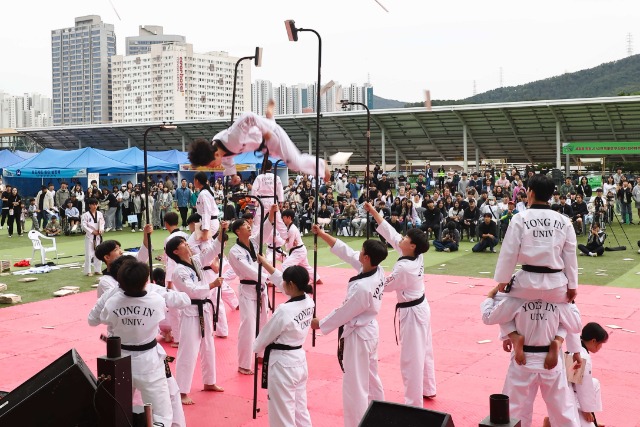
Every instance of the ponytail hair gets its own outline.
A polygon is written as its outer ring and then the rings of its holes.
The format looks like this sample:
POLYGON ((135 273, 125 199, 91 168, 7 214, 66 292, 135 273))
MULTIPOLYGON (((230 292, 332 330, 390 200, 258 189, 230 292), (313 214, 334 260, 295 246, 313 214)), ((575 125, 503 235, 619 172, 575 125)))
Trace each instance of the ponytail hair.
POLYGON ((285 269, 282 275, 284 281, 293 283, 299 290, 308 294, 312 293, 313 289, 309 282, 310 277, 306 269, 298 265, 294 265, 289 267, 285 269))

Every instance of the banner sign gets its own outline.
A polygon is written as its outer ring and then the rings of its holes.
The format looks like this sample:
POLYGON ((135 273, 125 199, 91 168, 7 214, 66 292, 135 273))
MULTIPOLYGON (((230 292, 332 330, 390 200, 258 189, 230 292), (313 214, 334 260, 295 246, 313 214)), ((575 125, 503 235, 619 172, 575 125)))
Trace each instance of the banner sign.
POLYGON ((579 155, 590 155, 613 154, 640 154, 640 142, 572 142, 564 145, 562 149, 562 154, 579 155))
MULTIPOLYGON (((224 172, 224 167, 221 166, 213 168, 205 166, 201 166, 195 167, 190 164, 181 164, 179 171, 189 171, 220 172, 224 172)), ((236 168, 237 172, 248 172, 257 170, 255 164, 236 164, 236 168)))
POLYGON ((86 168, 78 169, 58 169, 54 168, 46 169, 31 169, 33 168, 9 170, 6 167, 3 171, 3 176, 8 177, 35 178, 49 179, 52 178, 62 178, 85 177, 87 176, 87 172, 86 168))

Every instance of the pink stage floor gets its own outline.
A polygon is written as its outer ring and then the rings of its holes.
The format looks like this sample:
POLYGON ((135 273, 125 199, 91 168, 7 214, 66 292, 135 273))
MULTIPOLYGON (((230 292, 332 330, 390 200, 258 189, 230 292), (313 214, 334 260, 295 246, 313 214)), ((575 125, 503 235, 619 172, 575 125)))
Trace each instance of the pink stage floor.
MULTIPOLYGON (((456 426, 476 426, 488 413, 488 395, 501 391, 509 359, 497 339, 497 328, 485 326, 480 321, 479 304, 493 283, 490 279, 426 275, 426 293, 432 309, 432 326, 435 350, 438 390, 436 400, 425 402, 425 408, 451 413, 456 426), (478 340, 493 340, 487 344, 478 344, 478 340)), ((104 345, 98 338, 104 327, 92 328, 86 324, 86 316, 95 301, 95 291, 67 297, 0 309, 0 390, 12 390, 72 347, 76 349, 95 373, 96 358, 106 352, 104 345)), ((605 425, 619 427, 640 426, 640 417, 635 409, 640 380, 640 366, 637 362, 640 349, 640 290, 591 286, 581 286, 578 299, 584 322, 596 321, 604 325, 615 324, 638 333, 608 329, 612 336, 601 352, 594 356, 594 375, 602 382, 604 411, 597 420, 605 425)), ((251 418, 253 378, 237 374, 236 341, 233 331, 237 331, 240 314, 236 311, 229 315, 231 335, 228 339, 216 339, 218 383, 226 389, 224 393, 192 392, 196 405, 184 408, 189 426, 268 426, 266 390, 259 390, 259 413, 256 421, 251 418)), ((311 335, 306 344, 309 370, 308 397, 310 411, 314 426, 342 426, 341 372, 335 356, 337 335, 327 336, 318 336, 316 348, 311 346, 311 335)), ((394 293, 385 297, 379 320, 381 327, 379 354, 381 375, 387 400, 402 403, 402 383, 399 370, 399 350, 395 342, 393 327, 394 293)), ((353 275, 351 270, 336 268, 319 268, 325 284, 318 288, 318 312, 321 317, 340 303, 344 295, 346 279, 353 275)), ((540 425, 545 412, 544 404, 538 395, 535 407, 534 425, 540 425)), ((197 370, 192 390, 200 390, 203 386, 197 370)), ((175 355, 177 350, 167 346, 167 353, 175 355)), ((285 299, 279 294, 278 303, 285 299)))

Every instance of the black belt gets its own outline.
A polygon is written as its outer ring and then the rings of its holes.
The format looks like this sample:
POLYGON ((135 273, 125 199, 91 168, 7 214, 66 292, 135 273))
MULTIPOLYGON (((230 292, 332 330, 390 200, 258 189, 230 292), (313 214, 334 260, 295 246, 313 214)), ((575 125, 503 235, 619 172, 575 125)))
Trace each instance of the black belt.
POLYGON ((212 220, 218 219, 218 216, 213 216, 213 215, 209 218, 212 220))
POLYGON ((205 335, 204 312, 203 308, 205 304, 209 304, 213 307, 213 303, 210 299, 206 298, 204 299, 191 299, 191 304, 197 306, 198 310, 199 321, 200 325, 201 336, 203 339, 205 335))
POLYGON ((210 266, 205 266, 201 269, 204 271, 212 270, 212 267, 210 266))
POLYGON ((256 197, 260 198, 273 198, 276 196, 270 195, 260 195, 256 197))
MULTIPOLYGON (((281 247, 279 247, 275 248, 275 250, 276 252, 284 255, 284 253, 281 247)), ((268 249, 273 250, 274 250, 274 247, 270 245, 267 245, 268 249)))
POLYGON ((522 270, 524 271, 536 273, 556 273, 564 271, 561 269, 553 269, 546 267, 542 266, 522 265, 522 270))
POLYGON ((524 345, 523 347, 523 351, 527 353, 548 353, 550 349, 550 346, 532 346, 524 345))
POLYGON ((169 363, 173 362, 175 359, 175 357, 170 356, 166 356, 164 360, 165 374, 166 378, 168 378, 172 377, 171 369, 170 368, 169 363))
POLYGON ((299 249, 305 246, 303 245, 299 245, 294 247, 289 250, 289 255, 291 255, 291 253, 297 249, 299 249))
POLYGON ((266 390, 268 386, 268 371, 269 359, 271 350, 283 350, 288 351, 301 349, 302 347, 301 345, 297 346, 291 346, 283 344, 272 343, 268 345, 265 349, 263 358, 262 369, 262 374, 261 387, 266 390))
MULTIPOLYGON (((400 308, 406 308, 416 306, 422 303, 425 299, 424 293, 421 297, 415 300, 405 302, 397 303, 396 305, 394 317, 394 331, 396 340, 396 344, 398 344, 398 336, 397 331, 395 326, 396 322, 397 313, 400 308)), ((400 328, 400 324, 398 320, 398 331, 400 328)))
MULTIPOLYGON (((242 279, 241 281, 240 279, 240 284, 245 285, 252 285, 257 287, 258 286, 258 282, 253 280, 246 279, 242 279)), ((260 292, 257 294, 261 294, 264 289, 264 285, 260 285, 260 292)), ((271 301, 267 299, 268 304, 268 308, 271 309, 271 301)), ((258 298, 262 297, 260 296, 262 295, 257 295, 258 298)), ((259 316, 259 312, 257 315, 259 316)))
POLYGON ((344 338, 342 338, 342 337, 344 330, 344 325, 338 328, 338 341, 337 356, 340 367, 343 373, 345 372, 343 365, 344 345, 344 338))
POLYGON ((146 344, 138 345, 131 345, 121 344, 121 349, 129 351, 135 351, 140 352, 149 350, 157 346, 157 341, 158 340, 154 339, 152 341, 146 344))

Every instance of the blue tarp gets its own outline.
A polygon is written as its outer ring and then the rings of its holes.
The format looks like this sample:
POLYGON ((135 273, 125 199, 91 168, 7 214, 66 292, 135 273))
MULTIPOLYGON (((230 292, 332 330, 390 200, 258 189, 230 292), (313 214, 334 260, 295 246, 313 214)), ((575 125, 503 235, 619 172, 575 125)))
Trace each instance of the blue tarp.
MULTIPOLYGON (((131 166, 132 169, 127 172, 144 172, 144 152, 137 147, 133 147, 128 149, 113 151, 102 150, 96 149, 96 151, 111 159, 122 163, 131 166)), ((148 166, 148 171, 177 171, 179 168, 179 163, 174 163, 166 161, 152 155, 152 152, 148 152, 147 160, 148 166)))
POLYGON ((185 164, 189 163, 188 156, 186 152, 179 151, 174 149, 175 150, 161 151, 149 151, 148 155, 170 163, 178 165, 185 164))
POLYGON ((19 150, 15 150, 14 154, 15 154, 23 159, 29 159, 39 154, 37 153, 33 153, 19 150))
POLYGON ((0 168, 3 168, 23 161, 25 159, 17 155, 9 150, 0 150, 0 168))
POLYGON ((66 175, 75 171, 79 171, 85 168, 85 173, 89 172, 100 173, 129 173, 134 171, 134 167, 112 159, 92 148, 89 147, 81 149, 68 151, 49 149, 44 150, 36 156, 5 168, 4 171, 5 176, 8 174, 12 176, 56 177, 56 174, 48 173, 48 171, 68 171, 59 173, 66 175))

